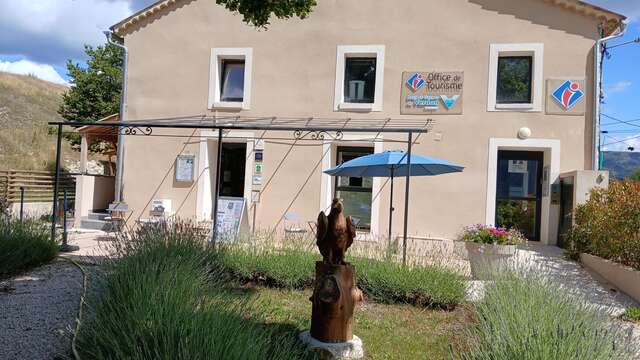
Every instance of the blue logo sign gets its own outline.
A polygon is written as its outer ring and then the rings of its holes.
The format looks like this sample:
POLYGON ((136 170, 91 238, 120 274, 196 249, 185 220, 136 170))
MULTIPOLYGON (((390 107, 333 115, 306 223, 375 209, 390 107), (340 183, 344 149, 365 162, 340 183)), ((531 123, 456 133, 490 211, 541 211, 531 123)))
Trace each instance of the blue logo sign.
POLYGON ((442 101, 446 107, 447 109, 451 109, 457 101, 459 99, 460 95, 453 95, 449 97, 450 96, 444 95, 440 95, 442 101))
POLYGON ((578 82, 567 80, 562 84, 551 94, 554 99, 562 106, 567 110, 574 106, 584 95, 584 92, 580 88, 578 82))
POLYGON ((417 73, 415 73, 407 79, 406 83, 413 92, 414 92, 421 88, 426 82, 424 78, 421 74, 417 73))

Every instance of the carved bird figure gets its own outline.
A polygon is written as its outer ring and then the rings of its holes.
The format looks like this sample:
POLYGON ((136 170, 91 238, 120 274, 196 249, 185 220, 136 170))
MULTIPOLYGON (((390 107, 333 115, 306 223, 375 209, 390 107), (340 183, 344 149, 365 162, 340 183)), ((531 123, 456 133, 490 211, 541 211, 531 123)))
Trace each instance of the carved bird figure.
POLYGON ((348 248, 351 246, 356 235, 356 229, 353 223, 351 216, 345 217, 343 213, 343 205, 341 200, 336 198, 332 202, 331 209, 328 216, 321 211, 318 216, 317 225, 316 243, 323 257, 324 262, 330 264, 345 264, 344 260, 344 256, 348 248))

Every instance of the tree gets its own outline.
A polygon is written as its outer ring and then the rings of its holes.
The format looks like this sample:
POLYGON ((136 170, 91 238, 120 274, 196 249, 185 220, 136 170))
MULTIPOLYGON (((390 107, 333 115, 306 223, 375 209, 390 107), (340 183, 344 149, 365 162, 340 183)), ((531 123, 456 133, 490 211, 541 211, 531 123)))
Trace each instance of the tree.
POLYGON ((640 181, 640 169, 637 169, 633 174, 628 177, 633 180, 640 181))
MULTIPOLYGON (((63 102, 57 112, 65 119, 71 121, 94 121, 109 115, 119 112, 121 88, 121 68, 124 54, 122 49, 109 44, 94 47, 85 44, 85 52, 89 57, 86 67, 68 60, 67 68, 72 86, 63 96, 63 102)), ((77 146, 80 141, 78 134, 64 136, 70 141, 73 146, 77 146)))
POLYGON ((266 28, 270 24, 269 20, 272 14, 281 19, 287 19, 296 16, 301 19, 305 19, 316 5, 316 0, 216 0, 217 4, 225 6, 228 10, 239 13, 243 15, 243 21, 256 27, 266 28))

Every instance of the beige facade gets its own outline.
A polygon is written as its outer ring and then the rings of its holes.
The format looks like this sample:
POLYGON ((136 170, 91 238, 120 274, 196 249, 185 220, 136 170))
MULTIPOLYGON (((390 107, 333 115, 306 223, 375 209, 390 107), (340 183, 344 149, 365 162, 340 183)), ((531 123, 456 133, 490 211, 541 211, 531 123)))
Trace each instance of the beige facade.
MULTIPOLYGON (((420 237, 455 238, 464 225, 494 222, 497 150, 542 150, 551 185, 563 171, 591 169, 592 150, 593 50, 600 23, 620 21, 620 16, 573 1, 507 0, 394 1, 380 0, 321 0, 308 19, 274 20, 267 30, 258 30, 243 23, 241 18, 209 0, 166 1, 113 27, 129 49, 127 121, 191 115, 218 115, 337 118, 430 118, 436 121, 431 133, 420 135, 412 151, 465 165, 464 172, 432 177, 416 177, 411 180, 409 235, 420 237), (403 71, 464 72, 463 110, 459 115, 422 114, 400 115, 403 71), (383 65, 375 91, 381 100, 371 109, 351 109, 340 106, 338 73, 340 47, 383 48, 383 65), (492 52, 501 50, 534 55, 533 83, 534 104, 528 108, 501 108, 492 101, 492 52), (215 66, 212 49, 251 49, 250 98, 240 109, 211 108, 215 66), (545 110, 550 99, 545 88, 546 79, 584 79, 584 115, 548 114, 545 110), (530 128, 531 135, 526 141, 518 138, 519 129, 530 128)), ((285 227, 285 214, 291 214, 304 227, 326 208, 333 194, 333 180, 321 171, 334 165, 338 145, 368 146, 377 151, 406 148, 405 144, 355 142, 371 134, 346 134, 342 142, 294 142, 290 132, 269 132, 264 145, 262 185, 252 185, 253 141, 244 139, 263 136, 262 131, 232 131, 225 142, 248 142, 244 193, 249 205, 247 214, 257 228, 285 227), (261 190, 260 203, 251 206, 251 190, 261 190)), ((125 136, 124 179, 124 198, 133 211, 133 219, 148 217, 152 199, 171 199, 171 212, 183 217, 205 219, 211 216, 212 178, 214 180, 217 131, 155 129, 153 134, 179 134, 183 137, 125 136), (189 183, 174 181, 176 156, 183 154, 195 155, 195 182, 189 183)), ((387 179, 374 179, 373 192, 371 235, 385 235, 388 224, 389 191, 387 179)), ((556 243, 557 209, 548 196, 542 196, 540 240, 545 243, 556 243)), ((394 234, 402 233, 404 179, 395 182, 394 234)), ((384 140, 406 140, 406 135, 384 134, 384 140)))

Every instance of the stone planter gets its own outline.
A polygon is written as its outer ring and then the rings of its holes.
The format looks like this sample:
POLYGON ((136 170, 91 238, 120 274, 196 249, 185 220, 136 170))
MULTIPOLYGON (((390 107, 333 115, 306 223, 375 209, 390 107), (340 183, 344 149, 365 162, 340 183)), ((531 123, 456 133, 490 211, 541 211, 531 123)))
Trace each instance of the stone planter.
POLYGON ((609 282, 617 288, 631 297, 640 303, 640 271, 618 263, 592 255, 582 253, 580 256, 580 260, 583 266, 596 273, 609 282))
POLYGON ((504 245, 482 244, 470 242, 466 242, 465 246, 467 250, 472 276, 477 279, 486 280, 490 279, 492 273, 502 271, 510 265, 513 255, 516 253, 517 247, 516 245, 504 245))

